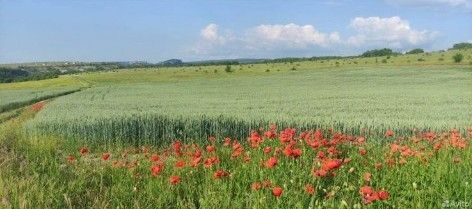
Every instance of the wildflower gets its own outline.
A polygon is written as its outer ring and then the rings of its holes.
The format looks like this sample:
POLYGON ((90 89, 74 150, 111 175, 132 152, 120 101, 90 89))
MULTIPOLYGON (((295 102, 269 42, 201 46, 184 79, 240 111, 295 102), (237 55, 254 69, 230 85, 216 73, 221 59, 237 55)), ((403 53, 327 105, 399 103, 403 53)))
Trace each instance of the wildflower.
POLYGON ((272 168, 277 165, 277 158, 273 157, 269 158, 265 163, 265 167, 268 168, 272 168))
POLYGON ((284 190, 280 187, 274 187, 272 190, 272 194, 276 197, 280 197, 282 195, 283 191, 284 190))
POLYGON ((175 185, 179 184, 181 180, 179 176, 171 176, 169 179, 170 184, 175 185))
POLYGON ((314 170, 313 173, 315 176, 320 177, 324 177, 326 176, 328 172, 327 171, 323 169, 318 169, 320 170, 314 170))
POLYGON ((360 144, 364 144, 365 142, 366 141, 364 137, 360 137, 357 139, 357 143, 360 144))
POLYGON ((360 148, 359 150, 359 154, 362 155, 362 156, 367 154, 367 150, 363 148, 360 148))
POLYGON ((176 168, 181 168, 185 167, 185 163, 186 165, 185 161, 181 160, 180 160, 176 162, 175 165, 176 168))
POLYGON ((177 156, 181 156, 182 154, 182 144, 179 140, 175 140, 177 141, 174 141, 172 145, 174 152, 177 156))
POLYGON ((209 145, 206 147, 207 152, 210 153, 215 151, 215 149, 216 151, 215 146, 209 145))
POLYGON ((110 153, 103 153, 102 156, 102 160, 107 161, 110 157, 110 153))
POLYGON ((68 157, 66 158, 68 162, 72 164, 73 163, 74 163, 76 159, 73 155, 68 155, 70 156, 66 156, 68 157))
POLYGON ((84 156, 88 154, 89 152, 88 148, 84 147, 82 147, 79 151, 82 156, 84 156))
POLYGON ((163 169, 163 165, 153 165, 151 168, 151 174, 152 176, 156 176, 159 175, 160 171, 161 173, 163 169))
POLYGON ((250 143, 252 148, 260 147, 259 146, 259 144, 262 143, 263 139, 259 134, 258 132, 254 131, 252 131, 249 138, 248 139, 250 143))
POLYGON ((385 137, 390 137, 394 136, 394 132, 393 131, 389 129, 389 131, 388 129, 385 133, 385 137))
POLYGON ((328 171, 330 171, 338 168, 342 165, 342 161, 338 159, 329 159, 324 162, 322 166, 323 170, 328 171))
POLYGON ((301 156, 302 152, 302 150, 297 148, 298 149, 293 149, 292 152, 291 156, 295 158, 297 158, 301 156))
POLYGON ((256 191, 261 189, 262 188, 262 184, 259 182, 253 182, 251 185, 251 189, 256 190, 256 191))
POLYGON ((208 168, 215 164, 218 164, 220 161, 218 157, 214 156, 215 157, 210 157, 205 160, 204 165, 207 169, 208 168))
POLYGON ((388 200, 390 195, 389 194, 388 192, 384 190, 380 190, 378 193, 378 196, 380 200, 388 200))
POLYGON ((310 195, 313 195, 315 192, 315 187, 314 189, 313 185, 309 184, 306 184, 305 187, 305 192, 310 195))
POLYGON ((269 154, 272 150, 272 148, 270 147, 265 147, 263 151, 265 154, 269 154))
POLYGON ((214 176, 213 174, 214 179, 221 179, 221 178, 229 176, 229 172, 223 171, 225 170, 219 169, 221 170, 217 170, 214 174, 214 176))
POLYGON ((152 154, 150 158, 150 161, 153 162, 158 162, 159 160, 159 156, 156 154, 152 154))
POLYGON ((231 138, 227 137, 224 139, 223 147, 224 145, 226 147, 231 145, 231 138))

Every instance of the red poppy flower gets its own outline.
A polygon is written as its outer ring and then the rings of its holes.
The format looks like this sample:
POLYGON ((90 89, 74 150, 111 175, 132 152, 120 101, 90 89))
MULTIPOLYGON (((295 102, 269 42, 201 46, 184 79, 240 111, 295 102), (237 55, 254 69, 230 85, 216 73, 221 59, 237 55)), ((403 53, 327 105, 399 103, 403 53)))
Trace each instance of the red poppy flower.
POLYGON ((338 159, 329 159, 325 161, 322 166, 323 170, 328 171, 330 171, 338 168, 342 165, 342 161, 338 159))
POLYGON ((176 162, 175 165, 176 168, 181 168, 185 167, 185 163, 186 165, 185 161, 181 160, 180 160, 176 162))
POLYGON ((215 151, 215 149, 216 151, 215 146, 209 145, 206 147, 207 152, 210 153, 215 151))
POLYGON ((170 184, 175 185, 179 184, 181 180, 179 176, 171 176, 169 179, 170 184))
POLYGON ((224 139, 224 144, 222 145, 226 147, 231 145, 231 138, 227 137, 224 139))
POLYGON ((394 136, 394 132, 393 131, 389 129, 389 131, 388 129, 385 133, 385 137, 390 137, 394 136))
POLYGON ((315 176, 320 177, 324 177, 326 176, 328 172, 327 171, 323 169, 318 169, 320 170, 314 170, 313 173, 315 176))
POLYGON ((272 150, 272 148, 270 147, 265 147, 263 151, 265 154, 269 154, 272 150))
POLYGON ((256 191, 261 189, 262 188, 262 184, 259 182, 253 182, 251 185, 251 189, 256 190, 256 191))
POLYGON ((103 153, 102 156, 102 160, 107 161, 110 157, 110 153, 103 153))
POLYGON ((68 157, 66 158, 69 163, 74 163, 76 159, 73 155, 68 155, 70 156, 66 156, 68 157))
POLYGON ((272 190, 272 194, 276 197, 280 197, 282 195, 283 191, 284 190, 280 187, 274 187, 272 190))
POLYGON ((306 184, 305 187, 305 192, 310 195, 313 195, 315 192, 315 187, 314 189, 313 185, 309 184, 306 184))
POLYGON ((213 174, 214 179, 221 179, 221 178, 229 176, 229 172, 223 171, 225 170, 219 169, 221 170, 217 170, 214 174, 214 176, 213 174))
POLYGON ((156 176, 159 175, 160 171, 161 173, 163 169, 163 165, 155 165, 151 166, 151 172, 152 176, 156 176))
POLYGON ((378 193, 378 196, 380 200, 388 200, 390 195, 389 194, 388 192, 384 190, 380 190, 378 193))
POLYGON ((292 152, 292 157, 297 158, 301 156, 302 154, 302 150, 297 148, 298 149, 293 149, 292 152))
POLYGON ((210 157, 205 160, 204 165, 207 168, 211 167, 212 165, 217 164, 220 162, 218 157, 214 156, 215 157, 210 157))
POLYGON ((368 195, 372 195, 374 192, 373 188, 369 186, 364 186, 360 188, 359 193, 364 196, 368 195))
POLYGON ((268 159, 265 163, 265 167, 268 168, 272 168, 277 165, 278 160, 276 159, 278 158, 272 157, 268 159))
POLYGON ((158 162, 159 160, 159 156, 156 154, 152 154, 150 158, 150 161, 153 162, 158 162))
POLYGON ((89 152, 88 148, 84 147, 82 147, 79 151, 82 156, 87 155, 89 152))

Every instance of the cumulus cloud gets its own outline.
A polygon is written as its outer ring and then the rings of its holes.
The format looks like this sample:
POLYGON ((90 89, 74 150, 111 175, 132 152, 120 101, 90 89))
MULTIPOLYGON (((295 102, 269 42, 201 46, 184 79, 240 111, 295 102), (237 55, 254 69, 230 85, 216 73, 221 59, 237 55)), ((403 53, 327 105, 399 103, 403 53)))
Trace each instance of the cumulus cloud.
POLYGON ((226 39, 225 37, 219 35, 218 29, 218 25, 211 23, 201 30, 200 34, 203 39, 211 42, 218 43, 224 43, 226 39))
POLYGON ((406 6, 429 6, 427 7, 434 6, 440 7, 442 6, 458 8, 463 8, 468 10, 472 10, 472 0, 385 0, 389 3, 397 5, 406 6))
POLYGON ((421 45, 429 42, 433 40, 437 33, 424 30, 420 31, 411 28, 409 22, 397 16, 388 18, 374 17, 357 17, 352 20, 350 25, 357 33, 357 34, 348 38, 347 43, 354 46, 361 46, 366 44, 373 45, 388 45, 389 47, 400 48, 407 46, 421 45))
POLYGON ((317 29, 312 25, 298 25, 293 23, 285 24, 265 24, 252 27, 236 33, 226 30, 225 33, 221 33, 218 25, 212 23, 204 27, 200 32, 199 40, 192 50, 195 54, 205 55, 234 56, 243 55, 247 56, 268 53, 279 53, 285 56, 291 56, 283 52, 311 54, 318 52, 356 50, 379 47, 388 47, 396 49, 404 49, 416 46, 424 46, 433 42, 437 33, 424 30, 418 30, 411 27, 408 21, 402 19, 399 17, 395 16, 386 18, 376 17, 357 17, 352 20, 349 27, 354 33, 350 37, 344 38, 337 32, 323 32, 317 29))
POLYGON ((246 34, 245 39, 249 47, 257 49, 258 48, 268 49, 277 48, 285 48, 304 49, 304 48, 317 46, 321 47, 325 47, 333 43, 336 43, 340 41, 339 34, 335 32, 329 34, 323 33, 315 29, 315 27, 311 25, 299 25, 292 23, 284 25, 261 25, 251 29, 246 34))

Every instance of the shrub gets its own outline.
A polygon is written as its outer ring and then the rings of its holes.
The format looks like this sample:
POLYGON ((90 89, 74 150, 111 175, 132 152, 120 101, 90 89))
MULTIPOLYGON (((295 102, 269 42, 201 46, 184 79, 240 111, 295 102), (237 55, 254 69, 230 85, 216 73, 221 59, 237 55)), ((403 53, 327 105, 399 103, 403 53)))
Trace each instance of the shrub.
POLYGON ((231 66, 230 65, 226 65, 225 70, 225 72, 229 73, 232 72, 231 66))
POLYGON ((419 58, 417 61, 424 62, 422 61, 427 61, 423 58, 419 58))
POLYGON ((453 58, 454 62, 459 63, 463 60, 463 55, 460 53, 458 53, 454 55, 453 58))

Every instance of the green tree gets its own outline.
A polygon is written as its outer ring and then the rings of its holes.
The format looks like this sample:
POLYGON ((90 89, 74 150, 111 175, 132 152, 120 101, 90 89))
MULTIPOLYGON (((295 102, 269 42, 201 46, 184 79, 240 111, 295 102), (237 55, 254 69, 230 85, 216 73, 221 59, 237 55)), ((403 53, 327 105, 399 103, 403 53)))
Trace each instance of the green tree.
POLYGON ((424 50, 420 48, 415 48, 417 49, 413 49, 407 52, 406 54, 415 54, 424 53, 424 50))

